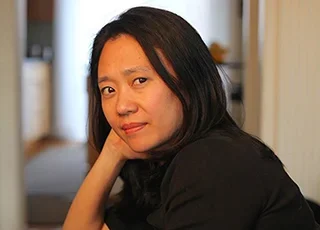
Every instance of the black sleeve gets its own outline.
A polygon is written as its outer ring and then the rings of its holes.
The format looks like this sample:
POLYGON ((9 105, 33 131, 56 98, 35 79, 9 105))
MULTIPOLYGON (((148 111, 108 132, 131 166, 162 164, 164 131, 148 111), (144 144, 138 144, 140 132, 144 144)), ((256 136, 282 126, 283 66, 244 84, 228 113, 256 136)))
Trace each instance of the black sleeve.
POLYGON ((163 194, 165 198, 163 213, 164 213, 164 230, 171 230, 246 230, 250 229, 261 230, 281 230, 285 229, 296 230, 314 230, 319 228, 315 221, 312 213, 298 187, 284 170, 280 161, 272 159, 263 158, 259 151, 244 143, 235 144, 231 141, 223 141, 203 139, 188 146, 178 154, 172 163, 164 182, 167 186, 163 194))
POLYGON ((119 217, 116 213, 114 208, 111 207, 111 208, 106 209, 104 217, 104 221, 107 225, 110 230, 125 230, 127 229, 125 224, 119 217))
POLYGON ((209 229, 216 230, 245 230, 253 228, 263 205, 264 193, 262 184, 252 159, 245 153, 247 149, 237 149, 229 145, 228 142, 209 143, 208 140, 201 140, 190 145, 179 153, 176 157, 168 184, 168 191, 165 203, 165 211, 164 222, 166 230, 190 229, 195 230, 205 230, 209 229))
POLYGON ((105 211, 104 220, 105 224, 108 226, 110 230, 151 230, 155 229, 146 222, 135 220, 133 220, 127 223, 118 215, 115 208, 111 207, 105 211))

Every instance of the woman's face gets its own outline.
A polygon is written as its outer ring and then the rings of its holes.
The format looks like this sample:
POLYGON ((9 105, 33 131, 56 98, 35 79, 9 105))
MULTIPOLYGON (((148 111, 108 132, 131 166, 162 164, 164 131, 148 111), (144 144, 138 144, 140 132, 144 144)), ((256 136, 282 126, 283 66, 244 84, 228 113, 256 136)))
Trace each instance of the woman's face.
MULTIPOLYGON (((98 65, 98 82, 101 93, 102 107, 105 116, 108 122, 117 134, 136 152, 146 152, 160 145, 169 139, 181 126, 183 119, 182 105, 178 98, 171 91, 154 69, 138 42, 132 37, 128 35, 121 35, 118 37, 107 41, 102 51, 98 65)), ((164 58, 161 59, 170 73, 174 75, 172 68, 164 58)))

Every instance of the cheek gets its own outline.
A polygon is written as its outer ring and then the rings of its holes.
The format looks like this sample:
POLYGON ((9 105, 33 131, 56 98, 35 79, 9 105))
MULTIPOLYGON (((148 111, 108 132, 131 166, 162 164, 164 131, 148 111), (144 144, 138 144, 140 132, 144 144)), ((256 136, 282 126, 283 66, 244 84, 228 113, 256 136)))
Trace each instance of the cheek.
POLYGON ((182 123, 183 117, 183 110, 182 105, 180 101, 177 96, 170 92, 171 94, 168 99, 168 109, 170 109, 171 113, 171 115, 173 118, 172 122, 175 127, 180 127, 182 123))
POLYGON ((182 125, 183 121, 183 110, 181 102, 176 98, 172 100, 175 100, 175 103, 172 103, 174 107, 173 110, 174 115, 175 117, 175 121, 174 121, 176 126, 180 127, 182 125))
POLYGON ((182 122, 183 112, 182 105, 179 99, 170 91, 163 95, 162 100, 157 102, 155 105, 156 112, 161 110, 158 108, 162 108, 160 113, 159 114, 160 119, 162 119, 169 118, 166 123, 171 126, 174 127, 180 126, 182 122))
POLYGON ((112 112, 110 104, 102 103, 102 110, 104 115, 106 119, 109 124, 109 125, 113 126, 114 122, 114 116, 112 116, 112 112))

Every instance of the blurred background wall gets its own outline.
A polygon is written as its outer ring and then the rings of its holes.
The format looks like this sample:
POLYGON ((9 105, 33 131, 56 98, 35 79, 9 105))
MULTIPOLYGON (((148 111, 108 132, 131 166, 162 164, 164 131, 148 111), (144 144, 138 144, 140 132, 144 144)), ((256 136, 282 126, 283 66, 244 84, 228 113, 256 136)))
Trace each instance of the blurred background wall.
POLYGON ((0 3, 0 26, 1 30, 0 37, 1 50, 0 59, 0 148, 0 230, 16 230, 25 229, 25 217, 24 194, 23 178, 24 158, 22 152, 21 129, 21 78, 21 67, 24 45, 24 28, 25 6, 23 1, 2 0, 0 3))
POLYGON ((262 76, 261 81, 260 125, 261 130, 260 137, 268 144, 273 147, 283 162, 288 172, 298 184, 305 195, 320 202, 320 119, 320 92, 319 88, 320 82, 320 48, 319 44, 320 36, 320 27, 316 24, 320 19, 320 2, 316 0, 301 1, 297 0, 262 0, 264 15, 263 31, 261 69, 262 76))

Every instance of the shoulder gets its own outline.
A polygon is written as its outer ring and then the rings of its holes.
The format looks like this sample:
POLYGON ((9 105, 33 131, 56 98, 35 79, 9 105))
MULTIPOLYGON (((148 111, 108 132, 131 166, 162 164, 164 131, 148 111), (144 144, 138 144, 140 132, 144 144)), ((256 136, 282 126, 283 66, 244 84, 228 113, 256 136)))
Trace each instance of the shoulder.
POLYGON ((288 220, 282 218, 289 215, 303 216, 300 211, 302 195, 296 185, 286 173, 281 163, 270 149, 262 143, 248 136, 239 137, 232 137, 215 133, 206 137, 193 142, 183 148, 174 158, 168 168, 161 185, 161 198, 165 222, 167 226, 187 226, 209 226, 205 228, 201 227, 193 229, 233 229, 237 228, 250 229, 257 224, 270 227, 281 219, 285 225, 291 226, 292 219, 288 220))
MULTIPOLYGON (((171 163, 162 182, 161 189, 161 197, 168 224, 176 225, 181 218, 181 226, 188 224, 195 226, 199 226, 205 223, 218 228, 224 225, 230 216, 237 220, 235 225, 240 226, 249 226, 253 218, 261 209, 265 200, 265 195, 262 183, 257 174, 258 167, 256 163, 259 159, 259 155, 250 145, 250 141, 242 140, 214 134, 198 140, 186 146, 177 154, 171 163), (241 210, 246 210, 246 217, 240 216, 241 210)), ((227 229, 235 228, 233 226, 227 229)), ((242 229, 249 229, 245 227, 242 229)))
POLYGON ((199 168, 201 173, 204 170, 208 170, 208 172, 216 172, 222 170, 224 171, 229 170, 229 172, 235 172, 239 170, 251 170, 259 168, 259 164, 263 164, 264 160, 263 153, 270 150, 262 144, 255 144, 252 138, 246 136, 236 137, 231 137, 223 134, 213 133, 205 137, 193 142, 183 148, 175 157, 172 162, 172 167, 178 169, 189 168, 189 170, 193 168, 199 168))
POLYGON ((269 196, 264 193, 276 184, 276 179, 280 184, 280 179, 285 173, 280 161, 276 157, 272 158, 268 158, 264 157, 266 152, 270 151, 270 156, 275 154, 262 143, 256 142, 248 136, 240 137, 232 137, 217 133, 213 133, 205 137, 193 142, 183 148, 175 157, 168 168, 163 181, 163 189, 168 190, 180 187, 181 188, 195 184, 200 188, 207 190, 215 190, 220 189, 225 191, 232 192, 227 188, 232 188, 233 192, 242 190, 245 192, 250 190, 253 192, 260 192, 260 195, 264 197, 269 196))

